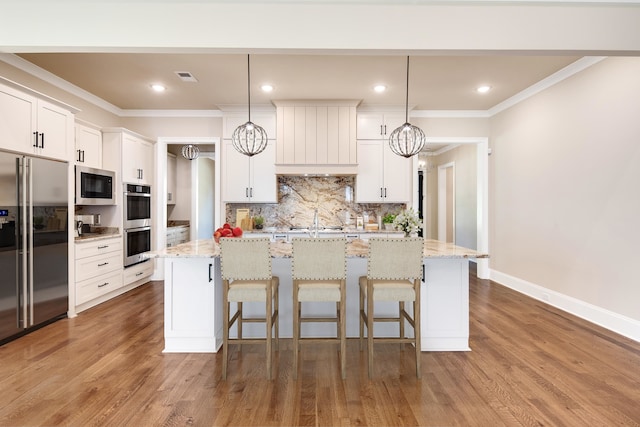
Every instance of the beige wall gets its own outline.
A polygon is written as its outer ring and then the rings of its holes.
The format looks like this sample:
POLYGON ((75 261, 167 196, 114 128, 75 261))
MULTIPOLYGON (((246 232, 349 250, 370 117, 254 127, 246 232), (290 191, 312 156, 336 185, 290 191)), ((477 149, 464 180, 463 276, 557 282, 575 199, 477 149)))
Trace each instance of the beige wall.
POLYGON ((155 140, 159 137, 222 137, 222 117, 189 118, 155 117, 150 118, 130 117, 123 117, 121 120, 121 126, 131 130, 155 140))
POLYGON ((485 137, 489 136, 490 128, 490 122, 489 118, 410 118, 410 122, 414 125, 419 127, 424 131, 427 138, 442 137, 485 137))
POLYGON ((640 321, 640 290, 637 273, 640 207, 640 58, 609 58, 507 110, 491 119, 490 196, 490 268, 640 321))

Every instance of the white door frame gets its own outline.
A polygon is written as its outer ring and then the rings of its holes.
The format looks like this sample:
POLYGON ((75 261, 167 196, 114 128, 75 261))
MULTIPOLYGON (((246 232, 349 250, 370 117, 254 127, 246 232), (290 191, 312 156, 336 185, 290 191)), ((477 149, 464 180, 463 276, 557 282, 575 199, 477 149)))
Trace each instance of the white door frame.
MULTIPOLYGON (((488 176, 489 142, 487 137, 426 137, 426 143, 451 144, 476 144, 477 150, 477 175, 476 179, 477 185, 477 246, 476 250, 483 253, 488 253, 489 249, 489 224, 488 205, 489 195, 488 176)), ((489 259, 477 259, 477 274, 480 279, 489 279, 489 259)), ((417 201, 417 191, 414 191, 414 198, 413 202, 415 207, 423 201, 417 201)), ((429 173, 424 173, 425 185, 424 189, 428 188, 426 184, 429 173)), ((417 171, 418 164, 417 159, 414 163, 414 168, 417 171)), ((427 206, 423 206, 423 212, 428 212, 427 206)), ((414 175, 417 181, 417 174, 414 170, 414 175)), ((417 185, 414 181, 414 186, 417 185)))
POLYGON ((455 161, 438 166, 438 191, 437 195, 438 199, 438 240, 445 242, 447 241, 447 222, 448 218, 447 213, 447 205, 448 197, 447 186, 448 182, 447 177, 447 173, 448 169, 452 168, 452 179, 453 193, 452 226, 453 240, 451 241, 455 244, 456 240, 455 225, 456 225, 455 216, 456 209, 455 196, 456 192, 455 183, 455 161))
MULTIPOLYGON (((154 150, 156 161, 156 176, 155 183, 157 199, 155 206, 155 213, 153 221, 155 228, 155 244, 152 250, 157 251, 166 248, 167 202, 167 148, 169 144, 183 144, 214 145, 216 167, 215 168, 215 189, 214 212, 216 221, 219 221, 221 208, 220 175, 220 137, 158 137, 154 150)), ((192 189, 191 196, 191 238, 197 235, 197 214, 193 208, 197 192, 197 170, 191 165, 192 181, 196 187, 192 189), (195 175, 196 180, 192 180, 195 175)), ((152 280, 164 280, 164 258, 157 258, 154 272, 152 280)))

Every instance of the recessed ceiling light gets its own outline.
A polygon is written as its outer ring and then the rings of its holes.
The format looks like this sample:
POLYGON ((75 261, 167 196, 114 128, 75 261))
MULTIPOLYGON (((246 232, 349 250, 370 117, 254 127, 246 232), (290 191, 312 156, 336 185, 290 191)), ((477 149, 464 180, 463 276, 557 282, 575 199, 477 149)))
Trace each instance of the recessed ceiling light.
POLYGON ((491 90, 491 86, 487 85, 484 85, 477 87, 476 91, 479 93, 486 93, 491 90))
POLYGON ((166 88, 164 85, 160 84, 151 84, 151 87, 154 91, 159 92, 163 92, 167 89, 166 88))
POLYGON ((269 92, 273 91, 274 87, 272 85, 268 84, 263 84, 261 87, 261 89, 265 92, 269 92))
POLYGON ((380 93, 384 92, 386 90, 386 86, 384 85, 378 85, 374 86, 374 91, 380 93))

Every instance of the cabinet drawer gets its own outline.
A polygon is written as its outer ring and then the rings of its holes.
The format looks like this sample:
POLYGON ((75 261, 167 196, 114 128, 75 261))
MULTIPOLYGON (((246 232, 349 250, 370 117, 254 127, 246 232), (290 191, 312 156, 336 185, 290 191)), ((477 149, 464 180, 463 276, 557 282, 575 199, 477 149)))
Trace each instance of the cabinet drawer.
POLYGON ((117 238, 107 239, 83 243, 77 242, 75 245, 75 259, 79 259, 88 257, 122 250, 123 245, 121 236, 117 238))
POLYGON ((76 283, 76 304, 82 304, 93 299, 122 287, 123 281, 123 277, 122 273, 119 269, 118 271, 108 273, 82 281, 76 283))
POLYGON ((123 251, 117 251, 102 255, 102 254, 77 260, 76 261, 75 266, 76 282, 84 280, 113 271, 122 271, 123 263, 123 251))
POLYGON ((149 260, 133 266, 129 267, 124 270, 124 285, 126 285, 151 276, 153 273, 154 268, 154 264, 153 260, 149 260))

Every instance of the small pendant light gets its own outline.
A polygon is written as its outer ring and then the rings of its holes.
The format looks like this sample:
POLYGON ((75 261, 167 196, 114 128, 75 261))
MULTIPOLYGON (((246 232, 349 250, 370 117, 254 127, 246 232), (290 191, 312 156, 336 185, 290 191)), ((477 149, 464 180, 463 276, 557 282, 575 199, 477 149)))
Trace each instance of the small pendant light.
POLYGON ((407 56, 406 109, 405 123, 392 132, 389 139, 389 145, 391 150, 397 155, 409 158, 419 153, 425 145, 425 136, 423 131, 418 127, 411 125, 408 121, 408 98, 409 76, 409 56, 407 56))
POLYGON ((232 135, 232 145, 240 153, 250 157, 260 153, 267 147, 267 140, 268 140, 266 132, 263 128, 251 122, 250 107, 250 56, 247 54, 248 82, 248 122, 247 122, 235 129, 232 135))
POLYGON ((199 157, 199 149, 197 145, 192 144, 188 144, 183 146, 181 152, 183 157, 189 160, 193 160, 199 157))

